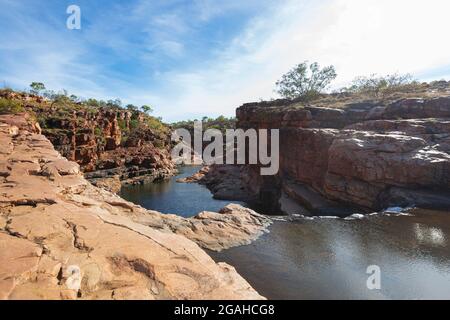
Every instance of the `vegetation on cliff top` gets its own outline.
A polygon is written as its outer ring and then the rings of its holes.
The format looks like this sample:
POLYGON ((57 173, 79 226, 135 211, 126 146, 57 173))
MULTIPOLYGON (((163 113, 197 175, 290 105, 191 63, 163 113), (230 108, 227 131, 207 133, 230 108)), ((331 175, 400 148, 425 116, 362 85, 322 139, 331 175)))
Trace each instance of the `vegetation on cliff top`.
POLYGON ((0 114, 8 114, 12 113, 13 114, 23 112, 24 110, 21 104, 17 101, 11 100, 4 98, 0 98, 0 114))
MULTIPOLYGON (((323 68, 316 62, 310 64, 306 61, 297 65, 283 76, 280 80, 276 82, 277 91, 283 98, 305 103, 319 100, 327 96, 324 91, 328 88, 331 83, 337 76, 337 74, 334 66, 328 66, 323 68)), ((383 76, 373 74, 369 76, 360 76, 355 78, 348 87, 342 88, 333 92, 335 94, 351 94, 355 96, 359 95, 374 99, 382 99, 392 94, 417 90, 419 90, 422 85, 409 74, 391 74, 383 76)))
POLYGON ((317 61, 309 65, 307 61, 297 65, 287 73, 282 76, 281 80, 276 82, 277 92, 283 97, 289 99, 300 99, 304 101, 310 101, 318 97, 323 90, 327 88, 329 85, 337 76, 334 66, 328 66, 321 69, 317 61))
MULTIPOLYGON (((236 119, 233 117, 228 118, 222 115, 216 118, 204 117, 201 119, 203 130, 213 129, 217 129, 224 133, 228 129, 234 129, 236 126, 236 119)), ((172 129, 178 129, 182 128, 186 129, 192 133, 194 129, 194 122, 199 120, 195 119, 193 120, 189 120, 176 122, 171 124, 172 129)))
POLYGON ((389 94, 410 89, 414 89, 419 87, 419 82, 413 78, 412 74, 392 74, 384 76, 380 76, 373 74, 369 76, 360 76, 354 79, 349 87, 345 87, 339 90, 341 92, 358 93, 367 94, 372 96, 376 98, 381 98, 389 94))
MULTIPOLYGON (((0 114, 11 114, 26 112, 33 116, 39 123, 41 127, 44 131, 53 132, 56 130, 67 130, 70 128, 60 125, 71 121, 82 128, 86 115, 92 118, 101 111, 129 112, 130 114, 128 125, 125 119, 118 118, 117 121, 122 134, 122 142, 126 141, 128 136, 132 135, 134 131, 148 128, 154 131, 156 136, 164 137, 169 134, 170 128, 163 122, 161 118, 152 116, 153 109, 150 105, 145 105, 140 108, 130 104, 125 107, 120 99, 114 99, 105 101, 92 98, 86 99, 81 98, 69 93, 65 90, 58 92, 47 90, 44 84, 40 82, 33 82, 30 86, 31 90, 21 92, 6 88, 0 89, 0 114)), ((101 139, 103 132, 100 127, 94 127, 94 134, 101 139)))

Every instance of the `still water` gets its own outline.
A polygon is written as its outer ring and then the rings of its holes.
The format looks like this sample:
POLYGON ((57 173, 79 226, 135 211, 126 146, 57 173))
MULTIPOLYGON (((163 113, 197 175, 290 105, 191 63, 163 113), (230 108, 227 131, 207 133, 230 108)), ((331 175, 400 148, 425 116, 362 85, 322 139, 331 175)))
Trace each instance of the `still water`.
MULTIPOLYGON (((293 221, 276 221, 270 229, 270 233, 265 235, 250 245, 230 249, 220 253, 208 252, 217 261, 224 261, 236 267, 239 273, 261 294, 271 299, 450 299, 450 212, 413 209, 408 215, 397 215, 377 214, 358 219, 306 218, 297 218, 293 221), (369 290, 366 283, 370 275, 366 273, 368 267, 376 264, 380 269, 381 290, 369 290)), ((196 184, 181 184, 175 182, 177 178, 186 176, 196 172, 198 167, 183 168, 182 175, 165 182, 124 188, 121 195, 126 199, 148 208, 167 213, 174 213, 184 216, 191 216, 203 210, 218 210, 230 202, 214 200, 207 189, 196 184)))
MULTIPOLYGON (((128 186, 121 189, 120 196, 127 200, 140 205, 145 208, 162 212, 176 214, 185 217, 191 217, 202 211, 217 211, 232 202, 229 201, 217 200, 213 199, 208 189, 204 186, 197 184, 177 183, 176 179, 187 177, 199 171, 201 167, 195 166, 183 167, 179 168, 179 175, 167 180, 149 184, 128 186)), ((244 204, 241 202, 233 201, 233 203, 244 204)))

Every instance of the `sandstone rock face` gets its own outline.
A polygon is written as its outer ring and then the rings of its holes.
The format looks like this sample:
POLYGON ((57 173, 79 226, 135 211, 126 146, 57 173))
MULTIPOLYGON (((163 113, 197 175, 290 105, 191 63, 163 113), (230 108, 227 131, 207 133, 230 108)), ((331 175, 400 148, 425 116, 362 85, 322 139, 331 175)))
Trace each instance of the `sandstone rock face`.
MULTIPOLYGON (((345 96, 340 98, 329 96, 308 105, 282 100, 244 105, 237 110, 238 127, 245 129, 252 128, 280 129, 280 171, 276 178, 252 178, 246 186, 257 199, 266 186, 275 184, 278 190, 286 189, 286 183, 298 183, 298 190, 307 188, 328 200, 333 200, 356 206, 362 209, 378 209, 394 205, 417 205, 450 209, 450 83, 444 83, 439 88, 429 85, 423 85, 423 90, 385 99, 358 100, 357 97, 345 96)), ((315 197, 310 201, 304 200, 313 207, 322 207, 313 204, 315 197)), ((249 171, 255 175, 256 169, 250 166, 249 171)), ((316 214, 324 210, 311 209, 316 214)), ((299 198, 306 198, 300 194, 299 198)))
POLYGON ((202 179, 203 180, 210 170, 210 167, 208 166, 204 166, 206 167, 202 167, 198 172, 193 174, 193 175, 183 178, 177 179, 177 182, 180 183, 201 183, 202 179))
POLYGON ((142 129, 128 137, 125 143, 122 143, 122 133, 118 120, 125 121, 125 126, 129 125, 130 112, 122 111, 104 110, 100 109, 96 115, 80 112, 76 113, 69 124, 70 132, 62 134, 57 130, 59 124, 55 123, 51 130, 44 130, 43 132, 55 146, 55 148, 70 160, 75 161, 80 164, 88 179, 95 183, 96 179, 111 178, 117 175, 124 184, 131 184, 149 182, 170 177, 176 172, 168 151, 169 143, 165 140, 169 137, 160 137, 150 129, 142 129), (95 134, 96 128, 102 128, 100 136, 95 134), (155 144, 160 144, 164 147, 156 147, 155 144), (79 118, 84 119, 81 124, 79 118))
POLYGON ((104 152, 100 155, 96 170, 92 172, 85 172, 85 177, 93 183, 97 185, 98 180, 118 177, 122 184, 130 184, 147 183, 168 178, 172 176, 176 171, 175 167, 171 160, 167 150, 163 150, 156 148, 151 143, 144 143, 135 147, 118 148, 113 151, 104 152))
POLYGON ((192 239, 205 247, 217 250, 250 241, 262 232, 270 222, 265 218, 244 208, 233 206, 224 209, 222 213, 202 213, 190 220, 146 210, 122 199, 114 194, 91 185, 80 173, 79 165, 62 157, 45 137, 1 122, 0 130, 0 299, 258 299, 262 298, 232 267, 223 263, 215 263, 192 239))
POLYGON ((245 166, 215 165, 210 167, 208 166, 204 167, 198 172, 188 177, 176 180, 180 183, 197 183, 206 185, 213 194, 214 199, 227 200, 248 200, 249 196, 245 187, 244 187, 242 178, 245 174, 245 166))
POLYGON ((43 97, 22 93, 6 91, 1 91, 0 96, 9 99, 13 99, 21 102, 25 109, 30 111, 44 123, 42 129, 36 121, 29 114, 9 115, 0 115, 1 119, 19 128, 27 128, 29 132, 43 133, 52 143, 57 151, 71 161, 77 162, 88 179, 95 183, 100 179, 119 177, 123 184, 132 184, 148 182, 169 177, 177 172, 169 154, 170 144, 169 134, 160 132, 141 124, 144 120, 142 114, 137 121, 141 127, 131 130, 132 112, 123 109, 113 108, 91 108, 74 103, 70 108, 51 103, 43 97))
POLYGON ((19 127, 20 128, 26 129, 31 132, 34 132, 40 134, 42 131, 38 123, 32 119, 30 115, 26 113, 22 113, 18 114, 6 114, 0 115, 0 122, 8 123, 10 124, 12 129, 17 131, 19 127))

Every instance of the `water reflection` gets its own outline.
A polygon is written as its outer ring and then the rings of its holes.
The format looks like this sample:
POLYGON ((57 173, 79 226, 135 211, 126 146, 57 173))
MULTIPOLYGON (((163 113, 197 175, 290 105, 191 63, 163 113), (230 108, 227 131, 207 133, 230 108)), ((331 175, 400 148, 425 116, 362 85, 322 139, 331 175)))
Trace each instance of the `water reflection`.
POLYGON ((430 227, 417 223, 415 224, 414 225, 414 230, 416 237, 417 241, 418 241, 422 244, 436 246, 445 246, 446 244, 446 238, 444 233, 441 229, 434 227, 430 227))
MULTIPOLYGON (((250 245, 231 249, 220 253, 210 252, 211 256, 218 261, 227 262, 234 266, 247 281, 262 294, 271 299, 450 299, 450 250, 448 240, 450 233, 450 213, 415 209, 410 215, 382 214, 346 219, 315 219, 301 218, 294 222, 275 222, 269 233, 250 245), (381 269, 381 290, 369 290, 366 285, 367 277, 366 270, 369 265, 378 265, 381 269)), ((122 196, 149 209, 186 216, 192 216, 203 210, 216 211, 230 202, 214 200, 207 189, 197 184, 180 184, 175 182, 176 178, 160 183, 129 187, 122 190, 122 196)), ((199 169, 195 167, 185 168, 181 176, 191 175, 199 169)))
POLYGON ((278 222, 271 228, 271 233, 249 246, 234 248, 221 253, 211 253, 216 260, 231 263, 261 294, 273 299, 450 299, 450 250, 446 241, 449 233, 450 219, 448 212, 436 212, 415 210, 412 216, 374 216, 356 220, 330 219, 305 220, 294 223, 278 222), (366 285, 367 277, 366 270, 369 265, 377 265, 381 267, 382 290, 369 290, 366 285))

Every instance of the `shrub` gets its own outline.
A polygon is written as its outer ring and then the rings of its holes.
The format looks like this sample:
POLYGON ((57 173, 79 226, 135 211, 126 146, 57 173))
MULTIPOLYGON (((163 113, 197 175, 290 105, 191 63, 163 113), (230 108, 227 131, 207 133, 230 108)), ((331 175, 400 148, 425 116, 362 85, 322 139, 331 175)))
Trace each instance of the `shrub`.
POLYGON ((130 111, 137 111, 138 109, 138 107, 132 104, 127 104, 125 108, 130 111))
POLYGON ((106 102, 106 106, 110 108, 117 109, 121 109, 122 107, 122 101, 119 99, 115 99, 113 100, 109 100, 106 102))
POLYGON ((131 119, 130 122, 130 129, 132 130, 138 128, 139 124, 139 121, 136 119, 131 119))
POLYGON ((93 99, 95 98, 89 98, 91 99, 87 99, 84 103, 86 105, 95 108, 105 107, 106 106, 106 102, 101 100, 93 99))
POLYGON ((103 132, 101 128, 97 127, 95 127, 94 130, 94 135, 97 137, 99 137, 103 135, 103 132))
MULTIPOLYGON (((224 134, 227 129, 235 129, 236 125, 236 119, 233 117, 228 118, 224 116, 220 116, 215 119, 207 117, 202 117, 202 125, 204 130, 215 128, 214 129, 221 130, 224 134)), ((187 120, 185 121, 181 121, 170 124, 172 128, 175 129, 183 128, 193 132, 194 128, 194 120, 187 120)))
POLYGON ((22 105, 18 102, 13 100, 2 98, 0 98, 0 114, 13 114, 17 113, 24 112, 24 109, 22 105))
POLYGON ((148 127, 158 132, 162 132, 166 131, 167 127, 157 118, 149 116, 147 119, 146 124, 147 122, 148 127))
POLYGON ((326 89, 329 85, 337 76, 334 66, 325 67, 321 69, 318 63, 313 63, 309 65, 307 61, 296 66, 282 77, 280 81, 276 81, 277 91, 282 97, 289 99, 300 99, 304 101, 309 101, 318 97, 322 91, 326 89))
POLYGON ((401 90, 401 89, 410 87, 418 84, 418 82, 413 78, 411 74, 394 74, 383 76, 377 76, 375 73, 367 77, 362 76, 355 78, 352 82, 350 88, 344 88, 340 91, 358 93, 363 93, 371 95, 378 97, 401 90))
POLYGON ((11 87, 6 87, 6 86, 0 89, 0 94, 5 94, 14 92, 13 89, 9 88, 11 87))
POLYGON ((127 130, 126 121, 127 120, 122 119, 118 119, 118 125, 121 131, 123 132, 127 130))
POLYGON ((48 129, 49 127, 47 122, 47 118, 46 117, 39 114, 37 116, 37 120, 39 124, 42 129, 48 129))

